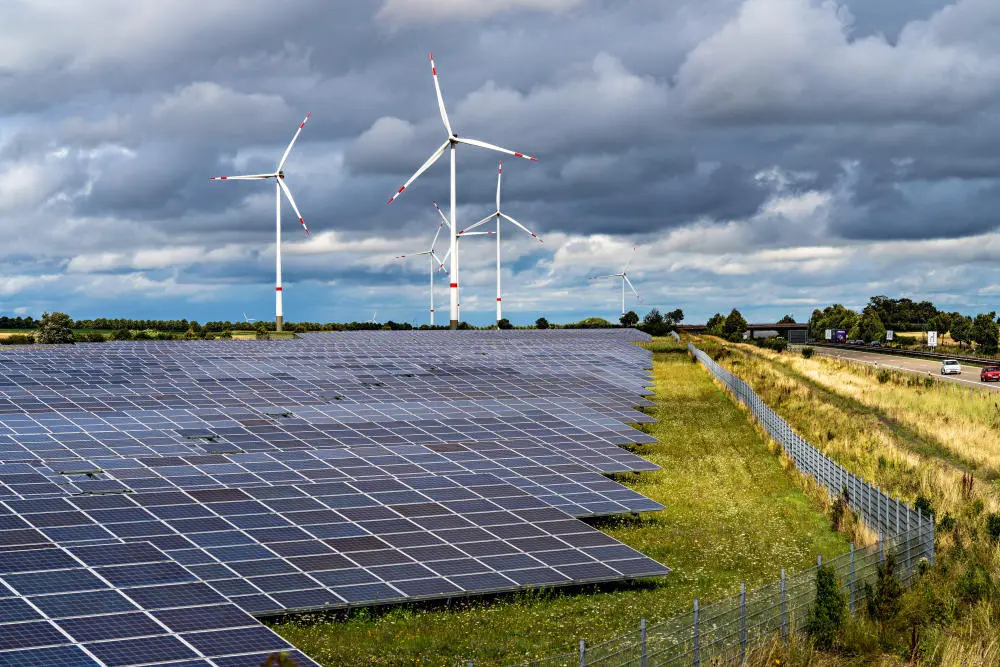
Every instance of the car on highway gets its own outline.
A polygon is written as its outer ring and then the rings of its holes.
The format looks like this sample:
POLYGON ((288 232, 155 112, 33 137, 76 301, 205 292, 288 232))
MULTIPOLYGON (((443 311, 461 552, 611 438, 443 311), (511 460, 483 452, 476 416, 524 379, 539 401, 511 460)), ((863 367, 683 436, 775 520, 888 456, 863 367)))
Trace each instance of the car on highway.
POLYGON ((981 370, 980 377, 981 382, 1000 381, 1000 366, 986 366, 981 370))
POLYGON ((878 348, 882 347, 882 345, 880 341, 872 341, 869 345, 869 346, 874 348, 878 348))
POLYGON ((950 359, 942 360, 941 369, 941 375, 957 374, 961 374, 961 366, 957 360, 950 359))

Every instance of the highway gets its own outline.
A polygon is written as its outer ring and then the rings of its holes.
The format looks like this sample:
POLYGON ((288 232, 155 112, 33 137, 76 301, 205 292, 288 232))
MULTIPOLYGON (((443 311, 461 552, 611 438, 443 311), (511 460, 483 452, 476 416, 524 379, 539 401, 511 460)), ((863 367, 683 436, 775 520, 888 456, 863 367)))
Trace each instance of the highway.
POLYGON ((940 379, 965 385, 996 391, 1000 390, 1000 383, 983 383, 979 381, 980 366, 974 366, 962 363, 962 375, 940 375, 941 361, 898 356, 863 350, 853 349, 846 346, 842 348, 818 347, 814 348, 816 355, 848 359, 871 365, 877 364, 881 367, 904 371, 924 375, 930 374, 940 379))

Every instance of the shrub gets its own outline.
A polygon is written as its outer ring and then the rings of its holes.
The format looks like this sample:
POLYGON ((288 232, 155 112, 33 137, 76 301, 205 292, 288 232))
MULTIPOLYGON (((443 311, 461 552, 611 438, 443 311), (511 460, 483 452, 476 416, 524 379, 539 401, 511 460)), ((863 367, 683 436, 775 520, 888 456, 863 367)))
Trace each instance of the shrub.
POLYGON ((914 509, 919 511, 926 517, 935 513, 932 503, 928 498, 922 495, 918 495, 914 503, 914 509))
POLYGON ((814 603, 810 609, 804 628, 820 648, 827 649, 832 646, 846 618, 846 601, 838 583, 834 568, 828 564, 818 567, 816 579, 816 595, 814 603))
POLYGON ((831 520, 834 531, 838 531, 846 525, 846 521, 851 517, 851 510, 849 504, 849 495, 845 486, 834 501, 831 508, 831 520))
POLYGON ((814 354, 814 347, 807 346, 802 348, 801 353, 803 358, 810 359, 814 354))
POLYGON ((892 379, 892 373, 887 369, 882 368, 877 371, 876 378, 880 384, 884 384, 888 382, 892 379))
POLYGON ((541 317, 536 320, 535 325, 536 329, 549 329, 550 325, 547 319, 543 317, 541 317))
POLYGON ((85 342, 105 342, 106 338, 105 335, 99 332, 89 332, 83 335, 85 342))
POLYGON ((1000 542, 1000 514, 996 513, 989 513, 987 517, 987 530, 991 541, 995 544, 1000 542))
POLYGON ((497 323, 497 328, 505 330, 513 329, 513 326, 507 318, 501 318, 497 323))
POLYGON ((18 345, 33 344, 35 341, 33 336, 29 334, 15 334, 0 338, 0 344, 7 345, 18 345))
POLYGON ((788 342, 786 339, 779 337, 772 337, 774 338, 756 339, 753 342, 759 347, 772 350, 782 354, 788 347, 788 342))
POLYGON ((117 341, 123 341, 132 340, 133 336, 132 332, 128 329, 123 329, 114 330, 111 336, 111 339, 117 341))
POLYGON ((898 613, 901 607, 901 599, 904 589, 896 574, 897 565, 894 554, 885 554, 885 560, 878 565, 876 582, 874 590, 869 582, 865 584, 865 592, 868 614, 871 619, 884 623, 893 619, 898 613))
POLYGON ((956 584, 956 590, 960 598, 965 602, 972 604, 989 597, 996 589, 988 571, 979 563, 970 565, 958 578, 956 584))
POLYGON ((51 313, 43 313, 40 325, 35 335, 35 341, 40 344, 71 344, 75 342, 71 327, 72 321, 70 317, 64 313, 58 312, 51 313))

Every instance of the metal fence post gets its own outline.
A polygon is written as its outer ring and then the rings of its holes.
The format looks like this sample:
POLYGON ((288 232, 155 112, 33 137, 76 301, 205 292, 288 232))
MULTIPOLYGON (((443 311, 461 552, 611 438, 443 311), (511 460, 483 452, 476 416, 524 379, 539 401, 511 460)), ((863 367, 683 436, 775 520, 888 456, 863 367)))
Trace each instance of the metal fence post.
POLYGON ((878 534, 879 553, 880 563, 884 563, 885 558, 884 549, 884 544, 883 535, 881 531, 879 531, 878 534))
POLYGON ((740 661, 741 665, 745 661, 746 655, 746 590, 745 583, 741 583, 740 588, 740 661))
POLYGON ((817 566, 822 566, 822 556, 823 555, 819 554, 817 556, 817 566))
POLYGON ((911 584, 911 554, 912 538, 910 522, 910 518, 913 510, 907 504, 904 514, 904 520, 906 540, 905 557, 906 577, 907 585, 911 584))
POLYGON ((585 640, 580 638, 579 645, 579 667, 586 667, 586 653, 585 640))
POLYGON ((780 591, 781 599, 780 603, 781 623, 781 635, 783 643, 787 641, 788 622, 787 615, 786 582, 785 568, 782 568, 780 578, 780 591))
POLYGON ((849 581, 850 591, 850 610, 853 614, 855 608, 855 546, 853 542, 850 545, 850 577, 849 581))
POLYGON ((700 647, 699 624, 699 601, 696 597, 694 600, 693 617, 693 663, 694 667, 699 667, 700 663, 700 647))
POLYGON ((640 667, 647 667, 647 636, 646 619, 641 617, 640 624, 641 649, 640 660, 640 667))

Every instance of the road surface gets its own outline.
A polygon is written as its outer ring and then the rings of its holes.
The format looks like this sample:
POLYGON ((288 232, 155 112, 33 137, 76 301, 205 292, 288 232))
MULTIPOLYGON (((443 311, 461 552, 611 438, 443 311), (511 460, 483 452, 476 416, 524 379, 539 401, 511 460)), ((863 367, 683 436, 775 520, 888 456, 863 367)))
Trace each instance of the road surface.
POLYGON ((871 365, 877 364, 881 367, 904 371, 922 375, 930 374, 940 379, 968 386, 975 386, 996 391, 1000 389, 1000 383, 984 383, 979 380, 980 367, 962 363, 962 374, 941 376, 940 371, 941 361, 899 356, 849 348, 815 347, 815 354, 820 355, 848 359, 871 365))

